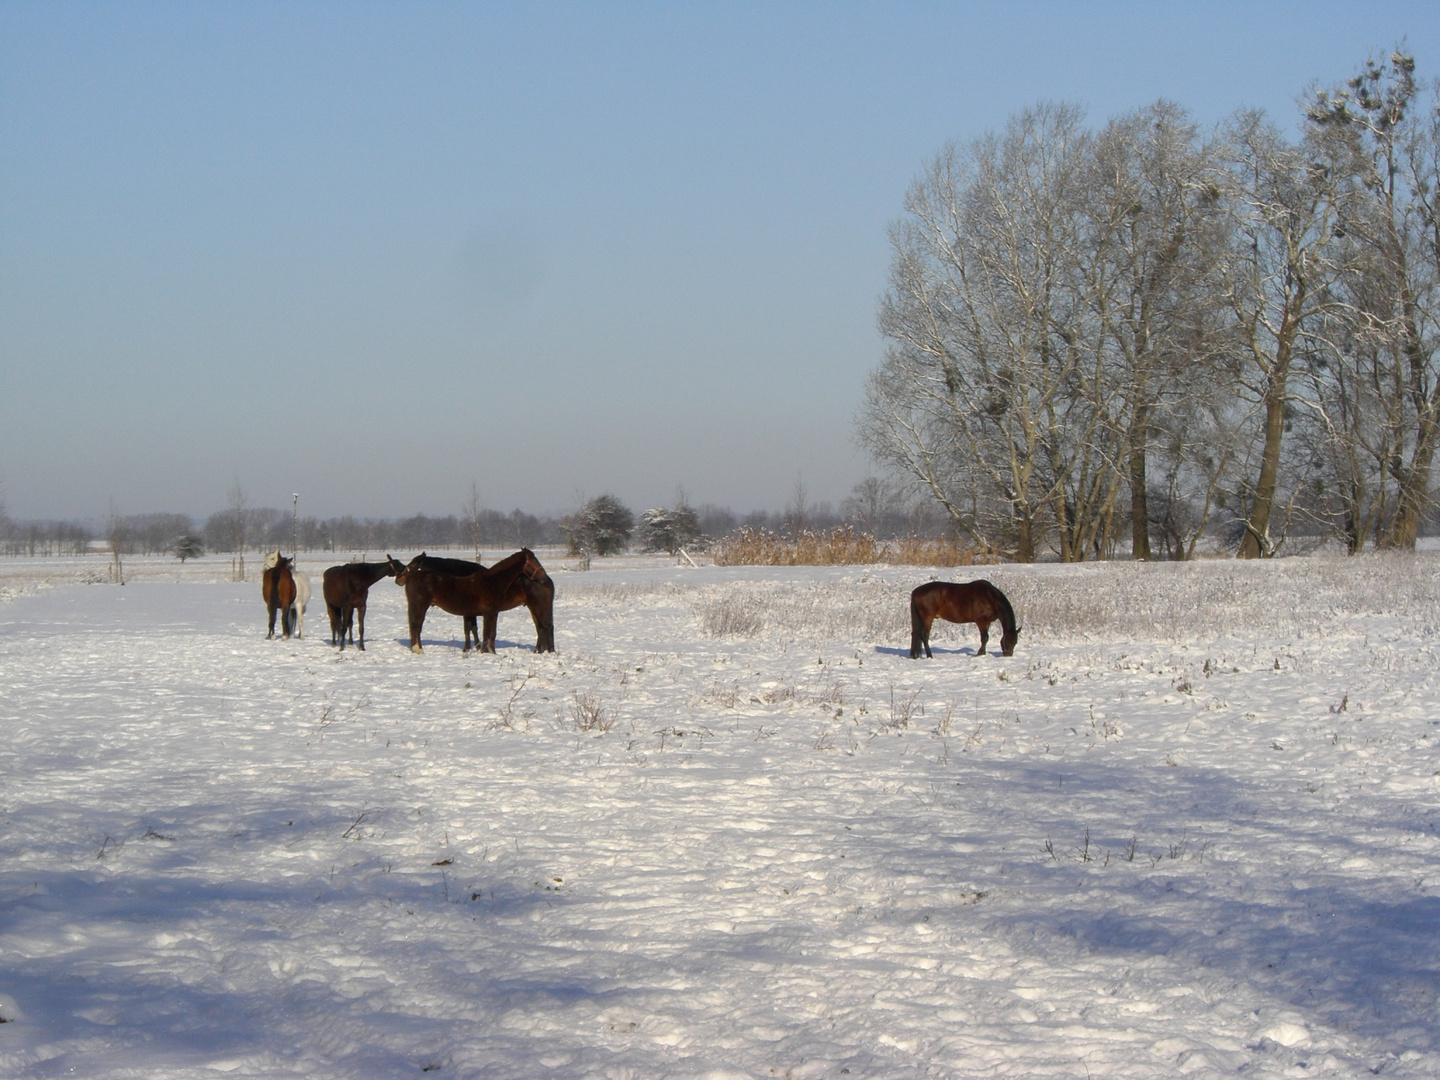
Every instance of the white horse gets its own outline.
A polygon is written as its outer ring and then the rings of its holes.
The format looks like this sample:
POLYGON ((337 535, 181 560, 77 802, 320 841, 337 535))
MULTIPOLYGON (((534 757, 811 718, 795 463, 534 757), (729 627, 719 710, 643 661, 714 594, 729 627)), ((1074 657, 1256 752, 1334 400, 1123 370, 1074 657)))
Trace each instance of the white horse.
MULTIPOLYGON (((296 638, 303 638, 303 616, 311 596, 311 589, 308 576, 292 566, 292 575, 296 588, 296 597, 292 612, 292 620, 296 638)), ((278 549, 265 555, 264 565, 266 569, 274 567, 277 563, 281 553, 278 549)))

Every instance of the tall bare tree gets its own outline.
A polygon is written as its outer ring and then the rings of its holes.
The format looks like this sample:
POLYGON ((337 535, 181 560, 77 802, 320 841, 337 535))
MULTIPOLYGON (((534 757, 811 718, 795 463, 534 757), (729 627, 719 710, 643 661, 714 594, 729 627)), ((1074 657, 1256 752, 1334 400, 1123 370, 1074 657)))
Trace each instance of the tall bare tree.
MULTIPOLYGON (((1352 268, 1346 297, 1355 320, 1357 346, 1347 357, 1371 368, 1366 388, 1374 395, 1382 428, 1371 433, 1385 460, 1381 486, 1390 481, 1396 490, 1392 514, 1384 511, 1381 498, 1379 540, 1385 546, 1414 549, 1424 514, 1433 506, 1432 470, 1440 428, 1440 87, 1427 88, 1416 80, 1414 58, 1397 50, 1385 64, 1372 58, 1342 89, 1319 93, 1309 112, 1310 123, 1353 195, 1343 216, 1352 268)), ((1337 371, 1364 375, 1353 363, 1337 365, 1337 371)))
POLYGON ((1224 151, 1229 168, 1226 196, 1230 219, 1230 240, 1220 265, 1219 283, 1231 313, 1236 377, 1240 388, 1256 411, 1258 422, 1250 475, 1238 493, 1244 531, 1239 550, 1241 557, 1269 557, 1281 543, 1274 534, 1277 504, 1287 498, 1281 486, 1282 458, 1299 343, 1306 332, 1315 332, 1335 301, 1332 290, 1341 271, 1334 244, 1338 226, 1338 191, 1333 173, 1316 162, 1313 148, 1292 144, 1261 112, 1243 111, 1228 124, 1224 151))
MULTIPOLYGON (((1178 104, 1162 101, 1109 122, 1096 139, 1086 201, 1089 228, 1082 252, 1083 286, 1093 317, 1098 321, 1100 355, 1108 365, 1118 437, 1123 438, 1124 468, 1128 485, 1131 550, 1135 559, 1151 558, 1150 457, 1153 443, 1173 444, 1185 411, 1193 407, 1194 374, 1212 360, 1211 306, 1207 278, 1220 239, 1220 195, 1210 149, 1200 142, 1196 128, 1178 104)), ((1165 477, 1172 488, 1179 476, 1171 469, 1165 477)))
POLYGON ((231 545, 237 556, 235 574, 236 580, 243 581, 245 576, 244 555, 247 536, 249 509, 249 499, 246 491, 237 476, 229 490, 227 510, 231 545))
POLYGON ((465 527, 473 544, 476 562, 480 560, 485 518, 487 510, 476 482, 472 480, 471 490, 462 510, 462 516, 465 527))
POLYGON ((889 344, 884 362, 870 378, 859 419, 859 439, 878 458, 934 495, 959 531, 987 548, 1003 544, 1018 560, 1034 560, 1048 528, 1058 535, 1062 559, 1084 558, 1095 514, 1086 511, 1113 491, 1117 449, 1089 386, 1095 349, 1084 339, 1088 328, 1074 289, 1081 229, 1078 209, 1090 140, 1078 107, 1044 104, 1013 117, 1003 132, 942 151, 912 187, 905 201, 906 217, 892 226, 891 286, 881 303, 878 323, 889 344), (1087 530, 1075 530, 1077 515, 1087 520, 1087 530))

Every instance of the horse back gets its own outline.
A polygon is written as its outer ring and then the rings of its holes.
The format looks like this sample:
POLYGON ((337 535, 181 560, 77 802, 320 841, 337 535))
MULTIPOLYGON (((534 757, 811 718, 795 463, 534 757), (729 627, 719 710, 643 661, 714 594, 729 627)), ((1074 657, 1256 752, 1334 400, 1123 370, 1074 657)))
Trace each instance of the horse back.
POLYGON ((971 582, 930 582, 916 588, 911 595, 912 612, 927 618, 939 618, 952 622, 962 623, 966 622, 987 623, 1001 619, 1006 607, 1001 592, 988 580, 979 579, 971 582))
POLYGON ((428 570, 452 576, 466 576, 485 569, 484 565, 478 562, 446 557, 434 557, 422 552, 411 560, 409 564, 411 568, 428 570))

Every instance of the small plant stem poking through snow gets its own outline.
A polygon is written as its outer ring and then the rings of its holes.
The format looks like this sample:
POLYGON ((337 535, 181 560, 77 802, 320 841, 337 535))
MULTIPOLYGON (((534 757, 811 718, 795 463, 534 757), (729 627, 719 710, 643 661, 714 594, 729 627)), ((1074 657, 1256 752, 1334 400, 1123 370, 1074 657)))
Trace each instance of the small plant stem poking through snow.
POLYGON ((574 691, 574 703, 571 710, 577 730, 583 732, 597 731, 602 733, 610 731, 616 721, 613 712, 607 708, 595 694, 578 691, 574 691))

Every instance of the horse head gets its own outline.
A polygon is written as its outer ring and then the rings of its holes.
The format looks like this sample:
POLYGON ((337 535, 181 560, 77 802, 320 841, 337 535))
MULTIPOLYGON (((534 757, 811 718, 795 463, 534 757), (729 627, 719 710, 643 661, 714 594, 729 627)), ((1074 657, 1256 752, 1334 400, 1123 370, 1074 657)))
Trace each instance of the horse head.
POLYGON ((1022 629, 1023 628, 1017 625, 1012 633, 1006 634, 1002 634, 1001 643, 1002 654, 1007 657, 1012 656, 1022 629))
POLYGON ((385 571, 386 576, 392 576, 397 577, 406 569, 405 565, 388 553, 386 554, 385 571))

